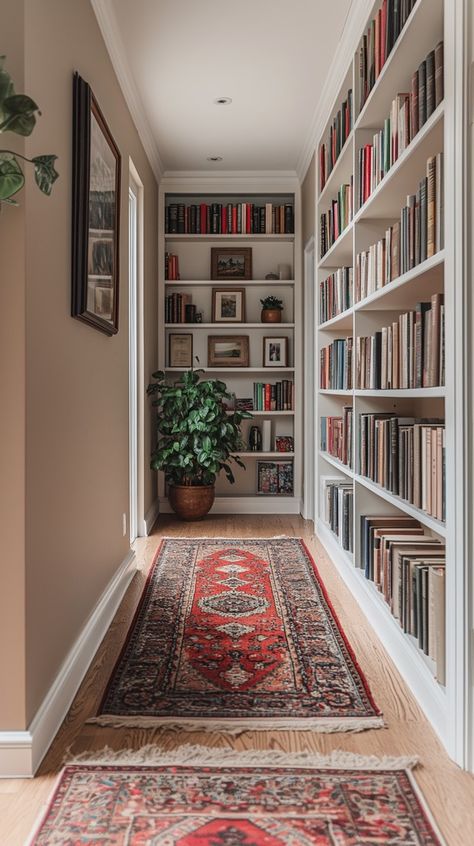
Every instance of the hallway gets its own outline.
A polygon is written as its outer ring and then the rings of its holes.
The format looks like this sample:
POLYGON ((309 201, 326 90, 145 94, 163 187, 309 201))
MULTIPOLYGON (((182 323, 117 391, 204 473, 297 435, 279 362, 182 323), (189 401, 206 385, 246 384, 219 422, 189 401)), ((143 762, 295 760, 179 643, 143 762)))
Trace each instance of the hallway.
POLYGON ((421 764, 415 771, 416 779, 449 846, 459 846, 473 842, 468 832, 474 832, 474 779, 449 760, 436 736, 321 546, 312 536, 310 523, 299 517, 278 516, 262 517, 221 515, 193 524, 179 523, 175 518, 165 516, 159 519, 152 534, 136 543, 138 571, 60 731, 34 780, 6 780, 0 783, 0 843, 10 846, 22 846, 47 801, 67 750, 74 754, 87 750, 100 750, 106 745, 115 750, 123 748, 137 749, 149 743, 155 743, 164 749, 171 749, 185 743, 232 747, 238 750, 274 748, 289 751, 308 750, 323 753, 338 749, 369 755, 419 755, 421 764), (388 729, 354 734, 347 733, 325 734, 286 731, 244 732, 236 737, 215 733, 162 731, 138 729, 106 729, 84 723, 94 713, 125 637, 161 536, 192 537, 264 537, 285 535, 303 538, 312 552, 338 616, 354 648, 357 657, 386 719, 388 729))

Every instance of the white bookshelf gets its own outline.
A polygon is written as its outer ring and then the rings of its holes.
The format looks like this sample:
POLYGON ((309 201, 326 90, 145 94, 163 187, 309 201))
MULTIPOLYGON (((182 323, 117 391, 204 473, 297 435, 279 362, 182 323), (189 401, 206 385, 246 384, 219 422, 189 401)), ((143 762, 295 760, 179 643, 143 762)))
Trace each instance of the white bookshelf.
MULTIPOLYGON (((184 369, 169 366, 168 341, 170 333, 191 333, 193 337, 193 353, 200 361, 193 364, 204 371, 204 377, 223 379, 235 396, 253 398, 253 383, 289 380, 295 383, 295 410, 252 412, 254 419, 242 423, 244 446, 239 453, 246 465, 245 471, 233 464, 236 481, 233 486, 221 474, 217 480, 214 513, 299 513, 301 505, 302 452, 301 305, 301 266, 300 191, 297 177, 238 176, 166 176, 160 184, 159 283, 159 348, 158 353, 159 367, 177 378, 184 369), (188 204, 252 202, 258 204, 291 202, 294 207, 295 233, 266 235, 166 234, 164 230, 164 205, 175 202, 188 204), (234 245, 252 248, 252 279, 225 282, 211 279, 211 247, 234 245), (215 367, 208 364, 207 345, 209 335, 248 335, 250 358, 249 367, 215 367), (257 464, 259 460, 293 462, 294 496, 267 496, 257 493, 257 464), (245 288, 246 308, 245 323, 214 322, 212 318, 212 288, 233 287, 245 288), (191 294, 193 303, 202 315, 202 323, 164 323, 165 297, 174 291, 191 294), (286 367, 264 367, 263 362, 263 337, 288 337, 289 359, 286 367), (248 450, 249 426, 261 425, 266 418, 272 422, 272 449, 268 452, 248 450), (272 293, 283 301, 282 323, 262 323, 260 299, 272 293), (166 251, 179 255, 180 280, 164 279, 164 257, 166 251), (294 451, 285 453, 274 450, 274 438, 279 435, 293 436, 294 451), (265 279, 268 273, 277 273, 278 264, 288 264, 291 270, 289 279, 265 279)), ((170 511, 163 477, 159 481, 160 511, 170 511)))
POLYGON ((318 140, 316 163, 319 168, 319 144, 327 139, 328 129, 350 86, 354 93, 354 118, 352 130, 322 191, 317 190, 316 231, 319 257, 319 214, 327 211, 341 184, 347 183, 354 173, 354 212, 352 221, 317 264, 315 273, 317 338, 315 367, 319 386, 319 351, 337 338, 353 337, 353 390, 316 390, 316 479, 315 488, 316 532, 453 758, 466 766, 465 738, 463 731, 468 673, 463 666, 468 632, 463 609, 466 574, 462 531, 464 508, 462 481, 465 470, 463 458, 463 339, 459 314, 463 306, 462 258, 459 254, 462 237, 455 224, 462 228, 459 170, 456 184, 456 134, 461 131, 456 104, 455 76, 462 64, 459 29, 460 3, 440 0, 419 0, 359 114, 357 98, 358 51, 360 40, 374 14, 380 6, 380 0, 372 8, 362 32, 358 33, 354 53, 340 88, 334 91, 332 108, 318 140), (373 583, 366 579, 360 564, 359 526, 361 514, 398 514, 412 515, 431 533, 446 541, 446 686, 436 682, 433 662, 419 649, 414 639, 404 633, 373 583), (356 254, 382 238, 387 225, 397 219, 408 194, 415 194, 420 179, 425 175, 427 157, 444 150, 444 249, 327 322, 319 323, 319 283, 343 265, 355 267, 356 254), (388 412, 404 416, 445 418, 446 425, 446 522, 440 521, 357 473, 357 452, 359 413, 388 412), (445 306, 446 386, 405 390, 361 390, 356 386, 356 336, 369 335, 387 325, 390 317, 412 309, 418 303, 443 290, 445 306), (384 123, 396 93, 410 91, 411 75, 441 38, 444 42, 444 99, 361 208, 357 207, 358 188, 356 176, 359 150, 384 123), (344 551, 322 516, 321 484, 323 477, 340 478, 354 487, 354 554, 344 551), (342 406, 353 405, 353 469, 319 449, 319 422, 322 416, 341 415, 342 406))

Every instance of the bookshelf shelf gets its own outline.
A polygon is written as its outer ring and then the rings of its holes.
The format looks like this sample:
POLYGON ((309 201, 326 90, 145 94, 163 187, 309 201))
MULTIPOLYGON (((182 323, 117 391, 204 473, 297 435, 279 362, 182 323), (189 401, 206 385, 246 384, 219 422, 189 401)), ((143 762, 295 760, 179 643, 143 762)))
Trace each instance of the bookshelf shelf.
POLYGON ((277 242, 293 243, 296 237, 292 234, 276 234, 272 235, 256 234, 204 234, 188 234, 166 233, 164 237, 166 242, 186 242, 190 241, 207 242, 220 242, 227 241, 232 242, 241 241, 245 241, 257 243, 268 243, 277 242))
POLYGON ((353 232, 353 222, 352 220, 343 232, 320 260, 318 266, 320 268, 327 268, 338 267, 347 264, 352 264, 353 252, 353 232))
MULTIPOLYGON (((465 24, 461 5, 443 0, 417 0, 377 78, 374 45, 384 44, 382 0, 374 0, 361 31, 354 33, 354 51, 345 74, 342 66, 331 99, 333 105, 322 118, 317 150, 326 140, 336 110, 352 86, 355 119, 353 129, 323 190, 316 194, 315 238, 318 252, 321 215, 326 213, 341 184, 349 184, 352 174, 355 203, 352 222, 318 263, 315 272, 316 371, 315 490, 316 530, 342 575, 390 653, 453 758, 462 765, 468 760, 462 726, 467 724, 466 695, 472 684, 472 672, 463 669, 470 632, 464 604, 470 559, 462 527, 470 510, 467 452, 470 425, 466 410, 466 311, 465 176, 459 163, 465 152, 464 113, 457 87, 466 63, 461 33, 465 24), (420 564, 441 605, 429 605, 423 593, 423 623, 437 638, 424 646, 432 657, 425 655, 412 635, 405 633, 372 581, 360 567, 363 518, 383 520, 371 525, 402 527, 407 517, 417 521, 425 536, 440 541, 437 558, 446 564, 431 571, 432 562, 420 564), (380 170, 380 159, 387 155, 383 133, 393 127, 393 115, 401 108, 401 135, 416 103, 422 126, 362 206, 358 209, 360 150, 364 147, 365 177, 380 170), (386 375, 397 361, 403 376, 396 384, 419 383, 421 365, 425 384, 434 384, 445 367, 444 385, 426 388, 340 391, 319 389, 320 351, 333 342, 329 364, 334 384, 345 384, 350 346, 334 342, 352 338, 352 385, 358 385, 358 351, 362 350, 362 385, 391 384, 386 375), (394 267, 404 268, 432 251, 435 244, 443 248, 341 313, 321 323, 319 293, 324 281, 324 307, 347 303, 371 279, 394 267), (350 468, 324 450, 328 449, 368 473, 367 460, 377 467, 383 459, 391 474, 400 472, 400 492, 422 503, 447 520, 441 521, 350 468), (353 544, 353 557, 343 551, 333 530, 338 521, 353 544), (359 70, 376 81, 361 109, 359 70), (368 368, 375 365, 383 378, 371 383, 368 368), (443 677, 445 647, 446 685, 437 682, 435 673, 443 677), (399 428, 386 420, 392 416, 399 418, 399 428), (358 53, 364 47, 367 66, 358 53)), ((406 564, 398 571, 408 605, 401 610, 406 626, 415 631, 413 618, 407 617, 410 598, 421 596, 407 576, 406 564)), ((315 185, 319 184, 318 168, 325 157, 316 155, 315 185)))
POLYGON ((247 459, 266 460, 273 459, 282 460, 294 458, 295 454, 294 452, 289 452, 271 451, 267 452, 257 451, 242 451, 231 454, 247 459))
MULTIPOLYGON (((205 373, 230 374, 244 374, 269 373, 294 373, 295 369, 294 367, 274 367, 230 367, 226 368, 218 367, 196 367, 195 369, 203 370, 205 373)), ((174 367, 166 367, 163 369, 167 372, 183 372, 188 368, 174 367)))
POLYGON ((341 151, 332 171, 328 177, 325 185, 319 196, 319 202, 323 203, 331 197, 331 194, 337 192, 339 185, 346 183, 350 178, 352 171, 353 163, 352 163, 354 131, 352 129, 341 151))
MULTIPOLYGON (((226 284, 230 286, 233 284, 229 281, 224 283, 220 280, 192 280, 180 279, 178 280, 165 280, 165 284, 167 288, 186 287, 194 286, 199 287, 206 287, 210 286, 219 287, 226 284)), ((296 284, 294 280, 266 279, 254 279, 252 280, 238 280, 238 287, 248 287, 255 286, 259 287, 272 286, 292 287, 296 284)))
POLYGON ((277 324, 261 323, 233 323, 219 322, 217 323, 166 323, 163 328, 167 329, 186 328, 195 331, 208 329, 221 330, 234 330, 234 334, 238 329, 255 329, 270 332, 274 335, 277 331, 275 327, 279 329, 295 329, 295 323, 281 323, 277 324))
POLYGON ((386 219, 399 217, 401 207, 405 202, 406 196, 415 192, 419 179, 424 175, 426 168, 426 162, 429 156, 435 154, 443 149, 444 125, 444 103, 442 102, 413 139, 363 205, 354 215, 354 224, 363 219, 386 219))

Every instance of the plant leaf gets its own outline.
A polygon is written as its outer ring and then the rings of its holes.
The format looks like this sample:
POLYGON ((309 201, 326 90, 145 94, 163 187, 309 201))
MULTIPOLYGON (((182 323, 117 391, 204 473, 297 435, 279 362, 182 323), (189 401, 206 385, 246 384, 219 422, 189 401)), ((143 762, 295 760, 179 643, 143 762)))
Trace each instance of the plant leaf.
POLYGON ((35 173, 35 179, 39 188, 44 194, 49 195, 51 194, 52 187, 59 175, 54 166, 57 156, 53 155, 41 155, 33 158, 32 161, 34 163, 35 173))
POLYGON ((8 154, 0 153, 0 200, 3 201, 7 200, 19 191, 23 187, 25 180, 23 172, 18 162, 15 157, 8 154))
POLYGON ((39 108, 35 102, 29 96, 22 94, 14 94, 7 97, 3 102, 3 108, 11 114, 32 114, 36 111, 39 111, 39 108))
POLYGON ((0 131, 5 132, 10 131, 22 136, 30 136, 36 123, 36 119, 34 114, 11 114, 5 110, 6 117, 2 124, 0 124, 0 131))

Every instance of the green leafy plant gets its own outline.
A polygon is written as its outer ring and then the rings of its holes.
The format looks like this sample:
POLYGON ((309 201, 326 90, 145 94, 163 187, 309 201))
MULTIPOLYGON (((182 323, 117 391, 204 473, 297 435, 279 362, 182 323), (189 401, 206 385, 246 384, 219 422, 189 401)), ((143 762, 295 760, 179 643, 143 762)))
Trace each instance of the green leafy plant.
POLYGON ((225 383, 216 379, 200 380, 202 370, 188 370, 183 373, 177 382, 168 381, 163 371, 153 373, 154 382, 148 386, 147 393, 154 398, 152 403, 157 409, 157 425, 158 441, 151 457, 150 465, 152 469, 164 471, 168 482, 173 485, 213 485, 220 470, 224 470, 229 482, 234 483, 234 476, 229 462, 234 461, 241 467, 246 467, 238 456, 230 455, 243 447, 240 426, 242 419, 253 417, 249 412, 237 410, 229 413, 224 401, 233 399, 225 383))
POLYGON ((268 296, 260 300, 263 309, 274 309, 283 310, 283 301, 275 296, 268 296))
MULTIPOLYGON (((18 159, 33 164, 36 183, 40 190, 48 196, 51 192, 53 184, 59 176, 54 166, 57 156, 53 155, 42 155, 36 156, 31 159, 7 149, 0 149, 0 203, 17 204, 12 198, 25 185, 25 177, 18 159)), ((10 76, 4 68, 5 56, 0 56, 0 133, 11 132, 21 136, 30 136, 36 124, 36 113, 41 114, 35 102, 27 95, 15 93, 14 86, 10 76)))

